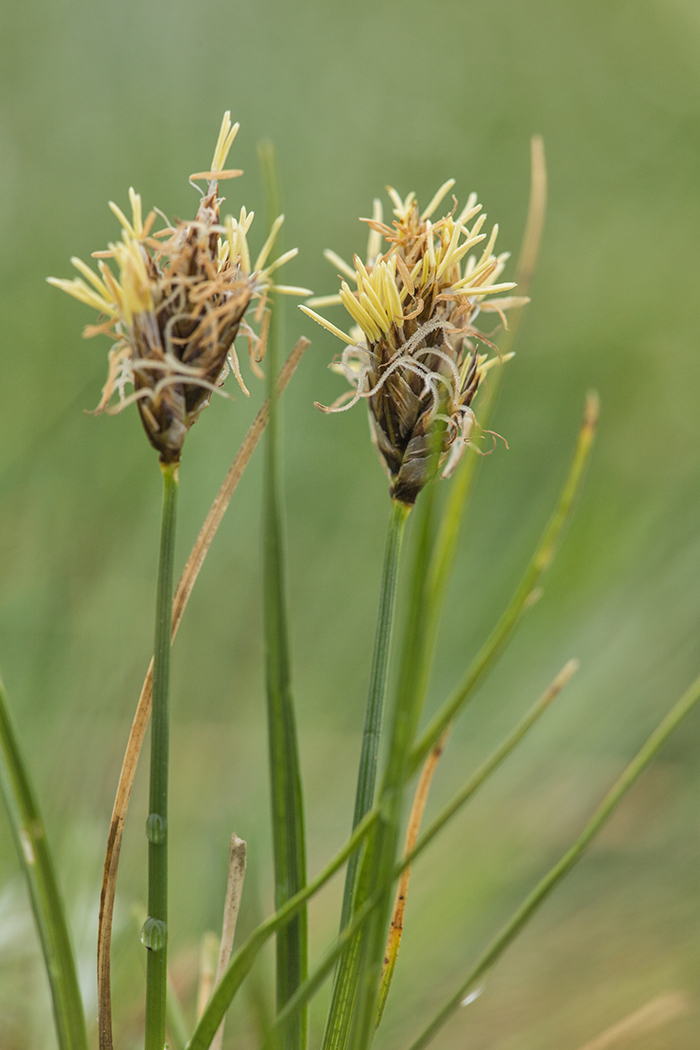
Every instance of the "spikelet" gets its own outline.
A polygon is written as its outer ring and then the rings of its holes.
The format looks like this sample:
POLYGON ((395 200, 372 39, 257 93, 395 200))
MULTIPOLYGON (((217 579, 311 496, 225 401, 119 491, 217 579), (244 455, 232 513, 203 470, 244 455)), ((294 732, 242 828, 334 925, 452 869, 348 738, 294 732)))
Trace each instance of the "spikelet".
POLYGON ((325 412, 345 411, 362 399, 367 400, 374 443, 390 481, 391 497, 410 506, 440 465, 447 477, 472 439, 475 420, 471 405, 481 381, 489 368, 506 358, 478 353, 479 334, 472 324, 481 310, 499 313, 528 301, 514 296, 490 298, 516 287, 511 283, 497 283, 509 255, 493 255, 498 228, 494 227, 489 239, 481 232, 485 219, 473 193, 457 219, 453 212, 433 224, 430 218, 455 181, 447 181, 422 213, 412 193, 404 200, 390 187, 395 219, 391 227, 383 222, 381 203, 376 199, 372 218, 367 220, 370 230, 366 264, 356 255, 351 267, 331 251, 325 255, 342 273, 339 295, 313 300, 300 308, 347 344, 339 361, 331 367, 345 375, 353 389, 329 407, 318 405, 325 412), (309 307, 342 303, 356 326, 347 334, 309 307), (479 257, 469 253, 484 240, 479 257), (381 255, 383 241, 389 248, 381 255))
MULTIPOLYGON (((170 224, 152 235, 156 211, 143 220, 141 197, 130 189, 131 219, 113 202, 110 206, 122 226, 122 237, 103 252, 96 252, 99 274, 79 259, 71 260, 82 276, 71 281, 48 278, 49 282, 100 312, 103 322, 86 328, 85 335, 108 334, 115 340, 109 355, 108 375, 97 411, 117 412, 136 401, 147 437, 164 463, 178 463, 186 434, 232 368, 243 392, 247 394, 234 344, 240 330, 247 337, 254 371, 264 352, 264 340, 257 338, 244 317, 254 299, 263 305, 273 285, 272 272, 297 253, 293 250, 265 266, 284 216, 274 222, 269 238, 252 267, 246 238, 254 215, 242 208, 238 219, 220 220, 219 180, 237 177, 242 172, 224 167, 238 128, 225 113, 210 170, 192 175, 189 180, 205 179, 207 184, 194 219, 170 224), (116 275, 105 260, 112 260, 118 270, 116 275), (127 396, 124 388, 132 384, 134 392, 127 396)), ((309 290, 277 286, 277 291, 306 295, 309 290)))

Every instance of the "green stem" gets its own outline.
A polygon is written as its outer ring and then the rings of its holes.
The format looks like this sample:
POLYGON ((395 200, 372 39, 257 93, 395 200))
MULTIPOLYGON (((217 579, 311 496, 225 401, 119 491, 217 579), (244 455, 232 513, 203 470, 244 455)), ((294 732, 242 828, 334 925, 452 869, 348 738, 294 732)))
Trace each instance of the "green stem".
POLYGON ((30 778, 21 754, 5 699, 4 688, 0 682, 0 782, 19 859, 25 876, 51 990, 56 1033, 60 1050, 87 1050, 86 1028, 75 963, 66 920, 43 822, 35 798, 30 778))
MULTIPOLYGON (((371 809, 374 801, 379 745, 387 681, 398 568, 404 531, 410 508, 397 500, 392 500, 386 543, 367 706, 358 774, 353 821, 353 829, 371 809)), ((345 1045, 353 1006, 359 958, 359 941, 355 940, 350 946, 337 971, 333 986, 323 1041, 323 1050, 337 1050, 345 1045)), ((350 858, 347 869, 341 915, 341 932, 352 919, 358 872, 359 854, 355 853, 350 858)))
POLYGON ((700 677, 698 677, 656 728, 608 792, 577 840, 535 887, 474 966, 460 987, 418 1038, 411 1045, 409 1050, 422 1050, 457 1008, 471 989, 493 966, 553 890, 575 865, 590 843, 612 814, 624 796, 677 726, 700 698, 700 677))
MULTIPOLYGON (((368 843, 358 878, 356 906, 364 904, 380 885, 386 884, 395 866, 402 815, 404 789, 408 780, 407 765, 411 747, 416 735, 423 699, 425 695, 430 663, 426 648, 432 610, 428 608, 425 583, 432 545, 432 513, 435 486, 428 485, 422 495, 422 521, 413 568, 413 577, 390 729, 386 767, 382 779, 379 807, 382 818, 368 843)), ((391 882, 367 924, 360 951, 360 964, 357 982, 357 1011, 353 1020, 352 1045, 359 1050, 369 1047, 376 1025, 378 995, 392 903, 391 882)))
MULTIPOLYGON (((264 579, 265 650, 275 883, 275 904, 278 909, 304 887, 306 880, 305 836, 303 802, 295 716, 291 685, 286 599, 281 487, 279 475, 279 417, 276 385, 278 364, 283 336, 280 297, 275 297, 268 340, 268 393, 270 409, 265 456, 264 579)), ((277 1009, 281 1008, 307 976, 308 964, 307 910, 303 907, 277 935, 276 981, 277 987, 277 1009)), ((268 193, 268 227, 279 212, 279 193, 273 146, 267 143, 259 146, 259 154, 268 193)), ((307 1018, 303 1011, 295 1025, 287 1030, 286 1050, 303 1050, 307 1040, 307 1018)))
MULTIPOLYGON (((406 521, 411 508, 400 502, 392 500, 381 582, 379 605, 367 705, 357 783, 353 824, 354 829, 373 805, 377 771, 378 754, 386 689, 399 559, 406 521)), ((348 922, 352 911, 352 901, 357 862, 356 854, 348 864, 341 920, 341 929, 348 922)))
POLYGON ((178 480, 178 464, 161 464, 164 485, 161 535, 157 586, 154 655, 149 812, 146 827, 148 843, 148 916, 142 930, 142 940, 147 950, 147 977, 145 1039, 145 1050, 162 1050, 165 1045, 167 989, 167 904, 168 876, 167 859, 168 813, 169 715, 169 679, 172 615, 173 574, 178 480))

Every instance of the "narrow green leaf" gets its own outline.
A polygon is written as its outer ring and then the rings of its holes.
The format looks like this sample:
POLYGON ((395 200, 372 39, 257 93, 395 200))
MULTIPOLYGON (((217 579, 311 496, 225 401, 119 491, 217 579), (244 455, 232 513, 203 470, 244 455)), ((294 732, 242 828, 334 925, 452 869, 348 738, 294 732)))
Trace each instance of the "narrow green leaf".
POLYGON ((20 863, 26 880, 52 995, 55 1026, 59 1050, 88 1050, 86 1028, 75 963, 62 901, 56 880, 48 842, 29 774, 22 757, 5 698, 4 688, 0 682, 0 782, 20 863))
POLYGON ((486 642, 471 664, 461 682, 436 713, 412 749, 409 764, 409 774, 415 772, 428 753, 473 693, 476 686, 493 664, 526 611, 538 596, 536 589, 541 577, 553 560, 561 534, 570 516, 582 483, 593 442, 598 417, 599 405, 597 395, 592 393, 587 396, 585 413, 573 459, 555 510, 544 531, 537 548, 511 601, 486 642))
MULTIPOLYGON (((285 585, 285 561, 283 537, 281 485, 279 475, 279 410, 276 383, 283 336, 282 297, 274 296, 267 352, 268 392, 270 411, 266 440, 264 534, 264 594, 265 652, 275 884, 275 904, 278 909, 304 887, 306 880, 305 836, 301 778, 291 680, 285 585)), ((307 976, 308 960, 307 914, 302 907, 291 921, 277 933, 276 973, 277 977, 277 1009, 281 1008, 307 976)), ((271 143, 260 143, 259 154, 267 191, 268 228, 279 214, 279 193, 274 150, 271 143)), ((287 1050, 305 1050, 308 1020, 304 1012, 287 1032, 287 1050)))
POLYGON ((552 891, 576 864, 588 846, 610 817, 624 796, 671 734, 700 698, 700 677, 698 677, 667 714, 610 789, 577 840, 535 887, 474 966, 460 987, 421 1034, 411 1045, 409 1050, 422 1050, 459 1006, 478 980, 484 977, 525 926, 552 891))

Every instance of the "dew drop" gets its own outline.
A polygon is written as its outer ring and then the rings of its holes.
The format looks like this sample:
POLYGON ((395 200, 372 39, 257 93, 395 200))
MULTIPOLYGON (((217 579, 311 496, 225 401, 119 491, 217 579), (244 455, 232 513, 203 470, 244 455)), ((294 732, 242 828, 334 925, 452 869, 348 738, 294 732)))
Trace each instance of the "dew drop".
POLYGON ((149 916, 142 927, 141 940, 144 946, 151 951, 161 951, 166 947, 167 941, 167 924, 162 920, 149 916))
POLYGON ((146 834, 149 841, 156 845, 161 845, 166 842, 167 826, 167 820, 158 814, 153 813, 149 815, 146 824, 146 834))
POLYGON ((485 985, 483 985, 478 988, 470 993, 462 1000, 460 1005, 464 1007, 469 1005, 473 1002, 483 993, 485 985))

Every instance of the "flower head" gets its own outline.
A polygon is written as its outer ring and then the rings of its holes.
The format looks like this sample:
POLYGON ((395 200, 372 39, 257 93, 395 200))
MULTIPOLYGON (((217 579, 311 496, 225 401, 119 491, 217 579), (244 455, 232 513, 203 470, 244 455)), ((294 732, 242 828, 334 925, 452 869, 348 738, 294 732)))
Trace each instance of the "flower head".
POLYGON ((355 255, 352 268, 332 251, 324 254, 342 273, 339 295, 309 301, 314 306, 342 303, 356 325, 349 335, 306 306, 300 308, 348 344, 333 368, 346 376, 353 389, 328 408, 318 405, 325 412, 345 411, 363 398, 368 402, 373 438, 390 481, 392 497, 410 506, 440 463, 447 477, 471 440, 476 420, 470 405, 487 370, 505 357, 478 353, 477 343, 490 343, 473 325, 480 311, 499 313, 505 323, 505 311, 529 300, 512 296, 492 298, 515 287, 513 283, 497 283, 509 254, 494 255, 497 225, 488 238, 481 232, 485 219, 474 193, 456 218, 457 201, 450 213, 435 223, 430 219, 455 182, 449 179, 421 213, 413 192, 403 201, 394 189, 388 188, 396 216, 391 226, 384 224, 381 202, 375 199, 372 219, 366 219, 370 229, 366 263, 355 255))
POLYGON ((156 210, 143 219, 141 196, 130 189, 131 219, 111 201, 110 207, 121 224, 121 239, 109 245, 106 251, 96 252, 99 274, 79 259, 70 260, 82 276, 72 280, 49 278, 50 282, 100 312, 102 321, 86 328, 84 335, 108 334, 115 340, 109 354, 108 376, 96 411, 117 412, 136 400, 146 433, 164 463, 179 461, 185 435, 232 368, 242 390, 247 394, 234 344, 239 331, 247 336, 252 368, 256 370, 265 350, 265 319, 259 337, 246 322, 244 315, 255 299, 258 303, 257 320, 264 319, 267 293, 275 286, 275 291, 306 295, 309 290, 273 285, 272 273, 297 253, 294 248, 269 265, 265 265, 284 217, 280 215, 255 263, 251 266, 247 235, 254 215, 242 208, 238 217, 220 221, 219 181, 243 174, 224 166, 238 129, 225 113, 210 170, 192 175, 190 181, 205 180, 207 184, 194 220, 169 223, 153 234, 156 210), (126 384, 133 384, 133 394, 126 396, 126 384), (105 260, 112 260, 116 271, 105 260))

